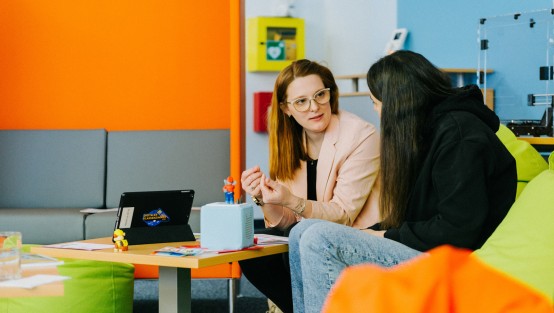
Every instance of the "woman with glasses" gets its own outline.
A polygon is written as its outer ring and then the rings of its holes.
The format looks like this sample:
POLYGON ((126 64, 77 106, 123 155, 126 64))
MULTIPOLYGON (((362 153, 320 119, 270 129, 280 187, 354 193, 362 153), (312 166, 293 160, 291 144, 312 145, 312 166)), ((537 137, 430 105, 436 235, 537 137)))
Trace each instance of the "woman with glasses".
MULTIPOLYGON (((410 51, 397 51, 373 64, 366 75, 372 101, 381 121, 381 158, 380 181, 382 189, 379 208, 382 221, 362 231, 316 219, 301 221, 290 233, 289 249, 295 313, 321 312, 326 296, 343 269, 352 265, 368 263, 384 267, 391 267, 421 255, 426 251, 441 245, 449 245, 472 250, 480 248, 504 218, 515 199, 517 179, 515 160, 496 135, 500 124, 497 115, 484 105, 482 92, 474 85, 453 89, 449 77, 421 55, 410 51)), ((371 302, 366 311, 372 312, 371 302)))
MULTIPOLYGON (((241 178, 242 187, 262 209, 266 226, 265 233, 287 236, 291 228, 302 219, 320 219, 360 229, 369 227, 378 221, 378 193, 376 185, 379 168, 379 136, 374 126, 351 113, 338 110, 338 89, 331 70, 315 62, 307 60, 299 60, 282 70, 276 79, 268 121, 269 141, 269 175, 261 172, 258 165, 243 172, 241 178)), ((254 259, 240 262, 242 270, 248 280, 285 312, 292 312, 292 297, 287 254, 254 259)))

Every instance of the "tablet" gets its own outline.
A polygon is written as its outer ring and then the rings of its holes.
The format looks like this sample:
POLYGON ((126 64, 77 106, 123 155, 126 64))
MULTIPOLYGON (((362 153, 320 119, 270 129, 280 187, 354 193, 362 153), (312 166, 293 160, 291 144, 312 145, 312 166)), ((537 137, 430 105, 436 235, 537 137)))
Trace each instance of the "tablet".
POLYGON ((195 239, 188 223, 192 207, 195 192, 192 190, 167 190, 165 191, 152 191, 124 192, 121 196, 114 230, 119 229, 123 230, 130 245, 136 244, 170 242, 183 241, 194 241, 195 239))

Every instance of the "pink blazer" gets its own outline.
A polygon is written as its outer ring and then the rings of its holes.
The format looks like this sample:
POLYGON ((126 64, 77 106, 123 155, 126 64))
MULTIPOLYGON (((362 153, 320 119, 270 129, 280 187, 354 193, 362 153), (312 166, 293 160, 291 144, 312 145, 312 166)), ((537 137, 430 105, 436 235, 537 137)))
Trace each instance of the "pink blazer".
MULTIPOLYGON (((327 220, 361 229, 369 227, 379 221, 378 204, 379 191, 378 182, 380 149, 379 144, 379 135, 374 126, 357 116, 346 111, 339 111, 338 115, 333 115, 326 131, 320 152, 317 167, 317 178, 316 185, 317 201, 312 201, 312 215, 304 217, 327 220)), ((307 173, 306 162, 303 161, 294 176, 294 180, 281 182, 289 188, 293 194, 299 197, 307 199, 307 173)), ((265 219, 266 226, 284 228, 301 219, 294 214, 290 209, 277 206, 273 209, 282 209, 282 215, 280 220, 271 221, 265 219)))

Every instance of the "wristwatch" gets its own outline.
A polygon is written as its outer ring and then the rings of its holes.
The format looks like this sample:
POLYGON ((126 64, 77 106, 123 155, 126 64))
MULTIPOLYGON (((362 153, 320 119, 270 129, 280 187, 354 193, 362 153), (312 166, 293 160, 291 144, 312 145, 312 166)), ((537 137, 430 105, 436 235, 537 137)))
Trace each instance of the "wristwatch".
POLYGON ((263 206, 264 204, 264 202, 256 197, 255 196, 251 196, 251 198, 254 203, 259 206, 263 206))

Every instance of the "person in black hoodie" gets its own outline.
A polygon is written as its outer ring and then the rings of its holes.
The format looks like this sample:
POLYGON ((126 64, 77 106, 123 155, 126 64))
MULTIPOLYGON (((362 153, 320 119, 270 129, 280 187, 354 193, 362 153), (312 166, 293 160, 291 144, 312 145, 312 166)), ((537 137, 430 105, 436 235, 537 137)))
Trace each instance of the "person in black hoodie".
POLYGON ((474 250, 481 246, 501 222, 515 200, 517 179, 515 160, 494 133, 499 129, 499 118, 484 105, 482 92, 474 85, 453 89, 449 77, 421 55, 410 51, 398 51, 377 61, 368 71, 367 80, 374 106, 381 119, 380 223, 362 230, 318 220, 304 220, 295 226, 289 236, 289 256, 292 281, 294 311, 298 313, 307 312, 320 312, 328 292, 343 269, 354 264, 369 263, 389 267, 404 262, 440 245, 447 245, 474 250))

